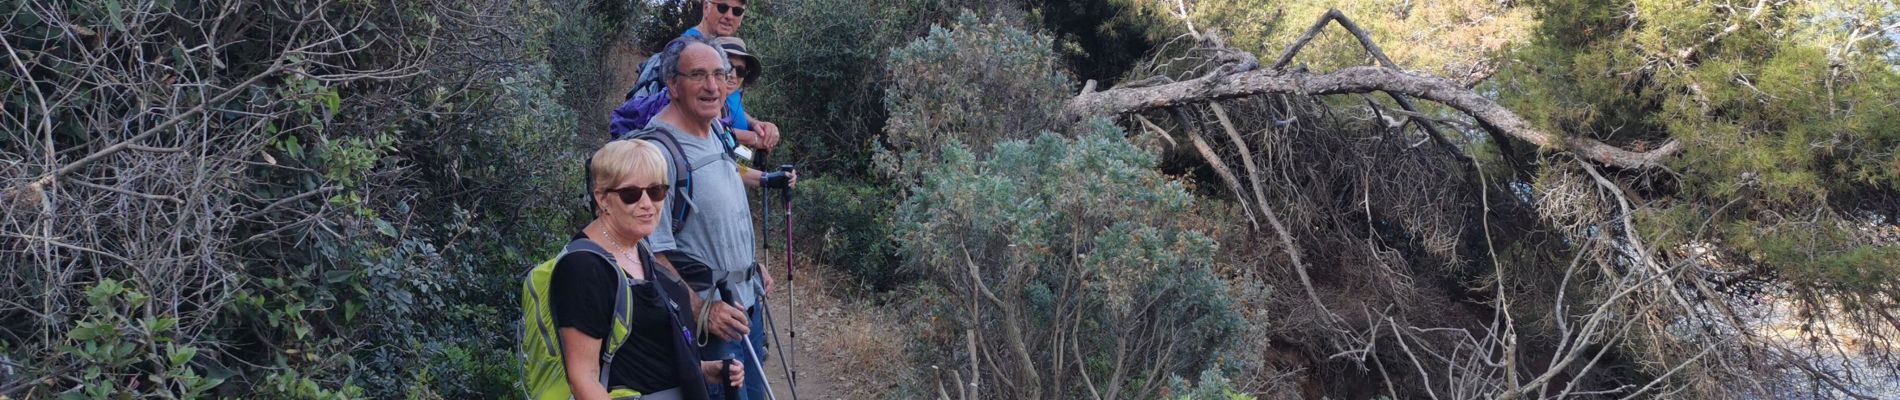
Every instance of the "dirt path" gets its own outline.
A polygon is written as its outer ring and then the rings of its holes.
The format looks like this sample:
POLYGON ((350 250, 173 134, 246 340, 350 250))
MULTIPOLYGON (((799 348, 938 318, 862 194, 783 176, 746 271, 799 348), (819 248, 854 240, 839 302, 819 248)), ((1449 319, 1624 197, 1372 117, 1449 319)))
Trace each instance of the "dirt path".
MULTIPOLYGON (((834 386, 836 379, 826 379, 832 376, 831 368, 817 357, 818 347, 811 345, 821 320, 813 320, 809 311, 819 304, 836 303, 834 299, 817 297, 822 295, 811 290, 808 278, 804 288, 789 287, 797 292, 798 308, 793 308, 791 292, 787 291, 788 287, 778 287, 777 296, 770 299, 770 309, 774 312, 771 323, 776 325, 777 335, 773 337, 768 329, 768 336, 781 340, 768 349, 769 357, 765 363, 767 379, 771 384, 776 399, 793 399, 792 386, 797 385, 797 397, 801 400, 809 400, 842 398, 834 386), (787 366, 779 361, 782 354, 792 360, 790 366, 800 379, 794 382, 786 376, 787 366), (800 322, 792 320, 804 316, 800 322)), ((787 282, 780 279, 780 284, 787 282)))
MULTIPOLYGON (((843 276, 821 266, 815 267, 801 259, 795 282, 784 279, 783 251, 774 240, 773 255, 762 260, 779 280, 769 303, 780 339, 791 345, 784 348, 798 377, 797 398, 801 400, 889 398, 897 387, 897 380, 903 374, 892 361, 902 359, 904 349, 895 329, 883 325, 896 319, 865 301, 841 301, 834 295, 833 282, 840 282, 843 276), (797 338, 790 336, 795 325, 797 338)), ((766 372, 778 400, 792 400, 791 382, 785 375, 785 366, 778 360, 780 347, 768 347, 769 357, 765 362, 766 372)))
MULTIPOLYGON (((780 362, 781 343, 789 343, 783 349, 799 379, 797 383, 797 400, 864 399, 892 397, 908 372, 899 370, 904 350, 898 329, 888 324, 901 320, 865 300, 840 301, 836 295, 833 282, 845 282, 843 275, 799 257, 796 282, 786 280, 782 224, 783 212, 776 201, 770 207, 772 228, 755 230, 769 246, 760 251, 760 261, 777 279, 778 286, 770 296, 770 308, 778 332, 776 338, 768 328, 764 368, 776 399, 793 400, 791 382, 786 373, 786 365, 780 362), (795 326, 797 338, 791 337, 795 326)), ((597 110, 601 119, 621 103, 623 94, 631 86, 645 57, 629 44, 610 48, 605 60, 611 79, 597 110)), ((757 208, 757 198, 749 200, 757 208)))

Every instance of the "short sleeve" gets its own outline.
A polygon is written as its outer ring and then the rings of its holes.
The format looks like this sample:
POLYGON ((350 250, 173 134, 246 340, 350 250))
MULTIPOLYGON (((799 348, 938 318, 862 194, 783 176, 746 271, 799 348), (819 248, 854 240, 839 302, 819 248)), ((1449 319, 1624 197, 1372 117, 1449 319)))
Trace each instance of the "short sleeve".
POLYGON ((617 278, 613 268, 604 258, 596 255, 576 253, 565 256, 558 260, 551 276, 549 294, 558 327, 573 327, 593 338, 605 338, 611 330, 613 297, 617 278))
POLYGON ((749 122, 749 118, 744 107, 742 102, 743 90, 738 90, 730 94, 726 100, 727 109, 731 112, 730 121, 727 125, 733 129, 744 130, 751 130, 753 129, 749 122))

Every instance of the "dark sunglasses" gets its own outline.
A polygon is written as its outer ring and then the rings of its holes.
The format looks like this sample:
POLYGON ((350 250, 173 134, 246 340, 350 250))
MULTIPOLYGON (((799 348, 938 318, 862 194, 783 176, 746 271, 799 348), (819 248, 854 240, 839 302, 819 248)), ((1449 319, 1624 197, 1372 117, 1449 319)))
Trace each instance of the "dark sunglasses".
POLYGON ((622 202, 628 204, 633 204, 639 202, 643 197, 650 197, 655 203, 663 202, 668 192, 669 186, 665 184, 657 184, 650 187, 643 187, 635 185, 620 188, 603 190, 604 193, 613 194, 617 194, 622 202))
POLYGON ((714 3, 718 12, 723 14, 728 13, 733 16, 738 17, 744 16, 746 10, 744 6, 733 6, 721 3, 714 3))

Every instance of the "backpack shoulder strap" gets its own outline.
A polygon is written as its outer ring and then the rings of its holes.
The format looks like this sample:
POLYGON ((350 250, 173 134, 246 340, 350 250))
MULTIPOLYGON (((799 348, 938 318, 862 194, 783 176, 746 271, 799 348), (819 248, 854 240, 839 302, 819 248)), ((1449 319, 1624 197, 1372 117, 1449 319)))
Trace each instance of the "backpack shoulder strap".
POLYGON ((580 252, 592 253, 599 256, 608 261, 609 265, 612 265, 614 261, 613 256, 605 249, 596 242, 585 238, 580 238, 572 241, 564 247, 561 257, 565 257, 570 254, 580 252))
POLYGON ((720 142, 728 154, 732 153, 739 145, 736 139, 736 133, 733 128, 715 119, 711 132, 720 142))
POLYGON ((663 129, 648 127, 628 134, 627 138, 647 140, 658 144, 669 156, 669 169, 676 174, 669 197, 680 201, 669 201, 670 206, 669 215, 672 223, 671 231, 676 234, 682 229, 686 220, 692 210, 692 173, 695 169, 691 160, 686 159, 684 152, 677 139, 671 132, 663 129))
POLYGON ((632 316, 632 288, 635 283, 631 277, 619 270, 611 253, 591 239, 582 238, 570 242, 564 249, 561 257, 581 253, 591 253, 602 258, 613 271, 616 280, 612 321, 608 337, 604 340, 600 357, 600 371, 598 379, 604 387, 611 387, 610 380, 611 365, 615 354, 620 347, 625 344, 628 334, 622 332, 623 328, 629 328, 633 325, 632 316))

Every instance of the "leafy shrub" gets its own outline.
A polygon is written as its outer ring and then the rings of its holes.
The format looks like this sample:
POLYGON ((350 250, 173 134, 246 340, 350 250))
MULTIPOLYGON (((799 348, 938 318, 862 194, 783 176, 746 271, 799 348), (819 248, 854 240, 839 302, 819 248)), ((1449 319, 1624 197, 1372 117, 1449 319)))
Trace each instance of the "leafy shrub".
POLYGON ((757 118, 777 123, 785 135, 787 153, 799 156, 804 168, 847 177, 859 177, 868 169, 869 150, 885 124, 885 113, 879 100, 887 81, 883 57, 890 48, 907 43, 916 29, 912 27, 928 0, 913 0, 881 3, 874 7, 860 1, 844 0, 755 0, 741 34, 765 65, 759 81, 747 84, 747 108, 757 118))
MULTIPOLYGON (((1001 384, 987 387, 1005 398, 1040 398, 1040 393, 1081 393, 1092 389, 1111 396, 1153 397, 1171 375, 1193 375, 1206 368, 1231 340, 1241 321, 1224 294, 1226 284, 1210 270, 1217 245, 1201 233, 1184 227, 1183 219, 1194 198, 1179 183, 1155 171, 1156 157, 1125 141, 1122 131, 1103 120, 1094 120, 1085 136, 1069 140, 1047 132, 1032 141, 1012 140, 997 143, 988 156, 979 158, 953 137, 901 208, 896 230, 909 266, 951 295, 972 295, 974 299, 940 301, 946 310, 940 331, 959 332, 969 328, 985 333, 975 339, 983 353, 1002 357, 1001 384), (1084 364, 1047 361, 1083 359, 1084 364)), ((925 354, 953 358, 930 363, 949 365, 979 362, 960 352, 966 338, 938 337, 925 354)))
POLYGON ((1048 38, 1008 24, 1000 18, 981 20, 974 13, 963 12, 951 27, 933 26, 928 36, 890 52, 890 69, 894 79, 883 100, 890 117, 886 129, 885 144, 897 154, 886 154, 883 166, 889 173, 899 169, 893 156, 934 158, 932 151, 956 140, 978 149, 1007 139, 1026 138, 1051 127, 1072 82, 1059 67, 1048 38))
POLYGON ((119 393, 136 390, 150 395, 177 398, 197 398, 205 396, 225 379, 202 375, 206 370, 192 363, 201 349, 190 344, 180 344, 179 318, 172 316, 156 316, 138 311, 151 305, 154 298, 115 279, 104 279, 85 289, 85 311, 76 315, 80 319, 55 346, 65 355, 61 361, 75 370, 70 377, 86 383, 69 393, 91 398, 106 398, 119 393))
POLYGON ((1190 386, 1188 381, 1177 376, 1172 378, 1169 385, 1171 392, 1176 394, 1171 398, 1183 400, 1255 400, 1256 397, 1239 392, 1234 386, 1221 372, 1219 368, 1210 368, 1203 371, 1196 382, 1190 386))
MULTIPOLYGON (((950 19, 952 10, 971 5, 991 12, 1014 8, 1009 4, 948 0, 913 0, 870 6, 854 0, 774 0, 753 2, 743 36, 767 65, 765 75, 748 90, 748 106, 757 117, 778 123, 786 135, 787 151, 809 176, 824 175, 801 183, 799 199, 801 243, 814 244, 821 261, 841 268, 866 287, 882 292, 915 279, 897 268, 896 245, 888 240, 890 215, 902 193, 902 187, 870 172, 873 151, 881 141, 887 122, 885 92, 898 89, 892 81, 908 81, 903 90, 930 89, 953 81, 967 98, 983 87, 949 77, 917 77, 914 70, 893 72, 888 65, 899 64, 915 69, 929 63, 952 62, 965 66, 983 65, 1005 55, 1022 60, 1049 59, 1048 50, 1036 50, 1035 38, 1015 29, 1015 41, 997 52, 963 57, 942 50, 912 50, 906 58, 890 58, 894 48, 904 47, 936 22, 950 19)), ((933 107, 937 104, 906 102, 905 107, 933 107)), ((988 36, 965 35, 958 40, 985 40, 988 36)))
POLYGON ((803 237, 799 239, 809 251, 815 248, 817 257, 823 264, 840 268, 864 287, 879 291, 889 290, 914 280, 915 276, 899 269, 899 252, 897 244, 891 240, 890 213, 899 203, 898 192, 894 187, 845 178, 822 177, 800 182, 797 193, 798 217, 797 228, 803 237))
POLYGON ((9 42, 34 58, 3 73, 7 81, 34 84, 0 86, 9 116, 32 108, 36 120, 89 123, 7 124, 0 160, 0 265, 33 267, 0 269, 0 339, 0 396, 106 398, 476 398, 511 392, 516 375, 508 336, 516 271, 554 250, 579 209, 578 158, 572 148, 575 114, 561 103, 554 72, 536 56, 548 54, 547 3, 343 2, 316 6, 265 0, 232 0, 201 4, 107 2, 25 8, 3 24, 9 42), (43 171, 66 165, 73 171, 39 186, 43 171), (51 24, 53 14, 73 15, 69 22, 51 24), (151 62, 121 63, 100 60, 149 58, 151 62), (15 152, 15 143, 48 153, 15 152), (202 43, 215 38, 239 38, 235 43, 202 43), (319 29, 319 23, 356 29, 319 29), (98 151, 110 156, 79 160, 98 151), (110 154, 116 143, 131 149, 110 154))

